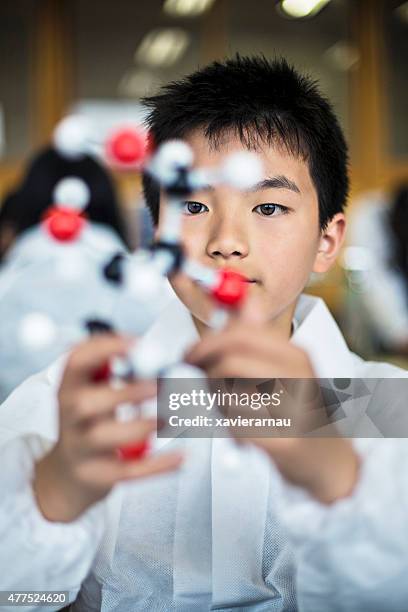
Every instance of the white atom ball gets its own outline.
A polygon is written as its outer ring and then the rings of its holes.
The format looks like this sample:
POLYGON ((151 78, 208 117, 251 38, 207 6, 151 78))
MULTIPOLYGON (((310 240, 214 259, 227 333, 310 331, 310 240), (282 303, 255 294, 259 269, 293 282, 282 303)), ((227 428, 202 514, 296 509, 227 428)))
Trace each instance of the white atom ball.
POLYGON ((192 165, 194 157, 191 148, 184 142, 180 140, 174 140, 163 143, 159 148, 158 151, 154 157, 150 166, 153 175, 161 182, 165 184, 169 183, 177 178, 176 170, 180 167, 189 167, 192 165))
POLYGON ((121 422, 128 422, 133 420, 138 417, 140 412, 139 408, 131 404, 127 403, 125 404, 121 404, 116 407, 115 414, 116 419, 121 422))
POLYGON ((163 287, 163 278, 158 273, 155 267, 150 264, 144 264, 146 265, 129 266, 127 273, 127 285, 130 292, 137 299, 143 302, 146 302, 157 299, 160 297, 163 287))
POLYGON ((160 146, 157 155, 158 160, 163 164, 167 165, 190 166, 193 162, 194 157, 192 149, 183 141, 179 140, 172 140, 166 142, 160 146))
POLYGON ((48 348, 55 342, 57 334, 57 329, 55 323, 48 317, 42 313, 34 312, 22 318, 19 331, 19 338, 20 342, 26 349, 33 350, 43 350, 48 348))
POLYGON ((54 203, 58 206, 70 208, 80 211, 86 208, 90 200, 90 190, 87 184, 80 178, 72 176, 73 177, 67 177, 59 181, 54 188, 53 197, 54 203))
POLYGON ((113 377, 120 380, 132 375, 131 365, 128 359, 122 357, 116 356, 111 361, 111 373, 113 377))
POLYGON ((181 363, 172 366, 166 370, 166 377, 170 378, 183 379, 187 378, 192 379, 202 379, 206 378, 205 372, 201 369, 191 365, 185 363, 181 363))
POLYGON ((256 154, 249 152, 238 152, 229 155, 226 159, 221 172, 222 180, 233 187, 242 190, 249 189, 262 180, 262 174, 263 170, 262 163, 256 154))
POLYGON ((90 124, 86 118, 78 115, 70 115, 62 120, 55 129, 53 139, 56 150, 63 156, 72 159, 76 159, 86 155, 88 148, 88 143, 90 139, 90 124))
POLYGON ((151 378, 156 377, 159 372, 166 364, 166 355, 161 345, 151 342, 144 342, 146 343, 139 342, 136 346, 134 351, 132 351, 130 357, 132 365, 137 377, 146 378, 151 378))

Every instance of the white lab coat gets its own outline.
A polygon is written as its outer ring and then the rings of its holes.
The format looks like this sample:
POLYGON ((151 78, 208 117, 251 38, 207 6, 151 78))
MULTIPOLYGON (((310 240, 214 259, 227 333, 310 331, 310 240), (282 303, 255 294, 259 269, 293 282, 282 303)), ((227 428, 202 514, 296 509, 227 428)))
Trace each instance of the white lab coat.
MULTIPOLYGON (((163 446, 184 445, 188 456, 180 472, 117 486, 109 496, 71 524, 53 524, 44 519, 36 507, 30 484, 33 461, 57 440, 58 417, 55 393, 62 369, 59 362, 47 371, 30 378, 0 408, 0 490, 0 589, 70 589, 74 612, 198 611, 215 610, 328 612, 332 611, 406 611, 408 607, 408 489, 406 478, 408 447, 404 440, 355 440, 356 445, 363 457, 361 476, 353 495, 330 506, 322 505, 297 488, 284 483, 266 456, 251 446, 239 452, 239 469, 232 470, 224 456, 235 447, 231 439, 183 439, 163 446)), ((301 296, 296 311, 297 328, 291 340, 308 351, 320 377, 405 376, 403 371, 388 365, 367 363, 350 353, 339 330, 321 299, 301 296)), ((148 332, 176 358, 198 337, 190 315, 178 299, 174 300, 148 332)))

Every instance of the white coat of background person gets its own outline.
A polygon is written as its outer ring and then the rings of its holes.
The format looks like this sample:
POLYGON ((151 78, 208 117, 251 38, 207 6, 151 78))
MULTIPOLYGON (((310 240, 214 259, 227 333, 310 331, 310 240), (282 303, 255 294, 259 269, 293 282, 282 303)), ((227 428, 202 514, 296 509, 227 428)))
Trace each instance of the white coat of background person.
POLYGON ((355 273, 355 282, 350 284, 350 289, 353 293, 354 312, 352 318, 356 319, 355 326, 365 329, 365 334, 373 339, 368 344, 377 349, 406 354, 408 350, 408 188, 404 183, 390 195, 378 191, 365 194, 354 203, 354 208, 350 216, 347 242, 349 246, 359 248, 348 250, 350 262, 346 260, 346 268, 350 268, 350 273, 355 273))
POLYGON ((103 278, 103 267, 117 252, 125 252, 125 247, 115 232, 102 225, 93 223, 88 225, 82 238, 71 245, 59 248, 52 241, 41 226, 35 226, 20 234, 6 255, 0 274, 0 319, 8 323, 1 326, 0 333, 1 354, 0 361, 0 401, 4 401, 11 391, 29 376, 42 370, 81 339, 87 335, 86 321, 95 319, 111 321, 116 304, 122 296, 103 278), (38 331, 33 330, 34 338, 30 336, 30 325, 38 327, 38 331), (36 338, 41 333, 44 338, 36 338))

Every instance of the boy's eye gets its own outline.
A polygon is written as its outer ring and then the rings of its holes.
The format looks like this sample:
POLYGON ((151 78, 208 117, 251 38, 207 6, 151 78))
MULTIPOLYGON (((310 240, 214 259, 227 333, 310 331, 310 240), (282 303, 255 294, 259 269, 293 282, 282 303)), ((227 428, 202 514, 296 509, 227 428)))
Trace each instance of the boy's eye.
POLYGON ((183 207, 184 206, 183 212, 190 215, 196 215, 198 214, 210 210, 205 205, 198 202, 192 201, 186 201, 188 202, 184 202, 183 207))
POLYGON ((259 214, 263 216, 278 216, 276 215, 284 214, 288 212, 287 208, 283 206, 278 204, 267 203, 256 206, 253 210, 259 214))

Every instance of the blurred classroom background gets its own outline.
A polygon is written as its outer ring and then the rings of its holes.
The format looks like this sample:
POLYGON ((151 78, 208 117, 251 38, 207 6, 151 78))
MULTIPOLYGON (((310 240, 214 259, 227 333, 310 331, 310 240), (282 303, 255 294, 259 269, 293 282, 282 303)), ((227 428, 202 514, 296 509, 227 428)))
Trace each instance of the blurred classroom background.
MULTIPOLYGON (((383 201, 390 202, 396 189, 408 180, 408 74, 408 2, 396 0, 97 0, 14 0, 0 3, 0 201, 18 182, 26 162, 39 148, 47 143, 57 122, 68 112, 79 112, 93 120, 102 130, 111 125, 140 121, 143 114, 140 99, 171 79, 177 78, 203 64, 236 53, 249 54, 261 52, 267 56, 285 55, 299 68, 319 79, 323 90, 334 104, 350 145, 352 186, 349 213, 359 206, 358 202, 383 201)), ((376 316, 390 298, 383 289, 384 305, 379 304, 371 326, 367 324, 361 297, 365 291, 367 266, 364 240, 340 259, 338 265, 325 277, 312 280, 309 291, 324 298, 334 313, 353 348, 367 357, 386 359, 407 366, 408 339, 398 344, 376 337, 376 316)), ((137 213, 142 204, 139 178, 134 172, 112 172, 127 220, 130 243, 135 242, 137 213)), ((408 322, 408 283, 407 279, 406 314, 408 322)))

